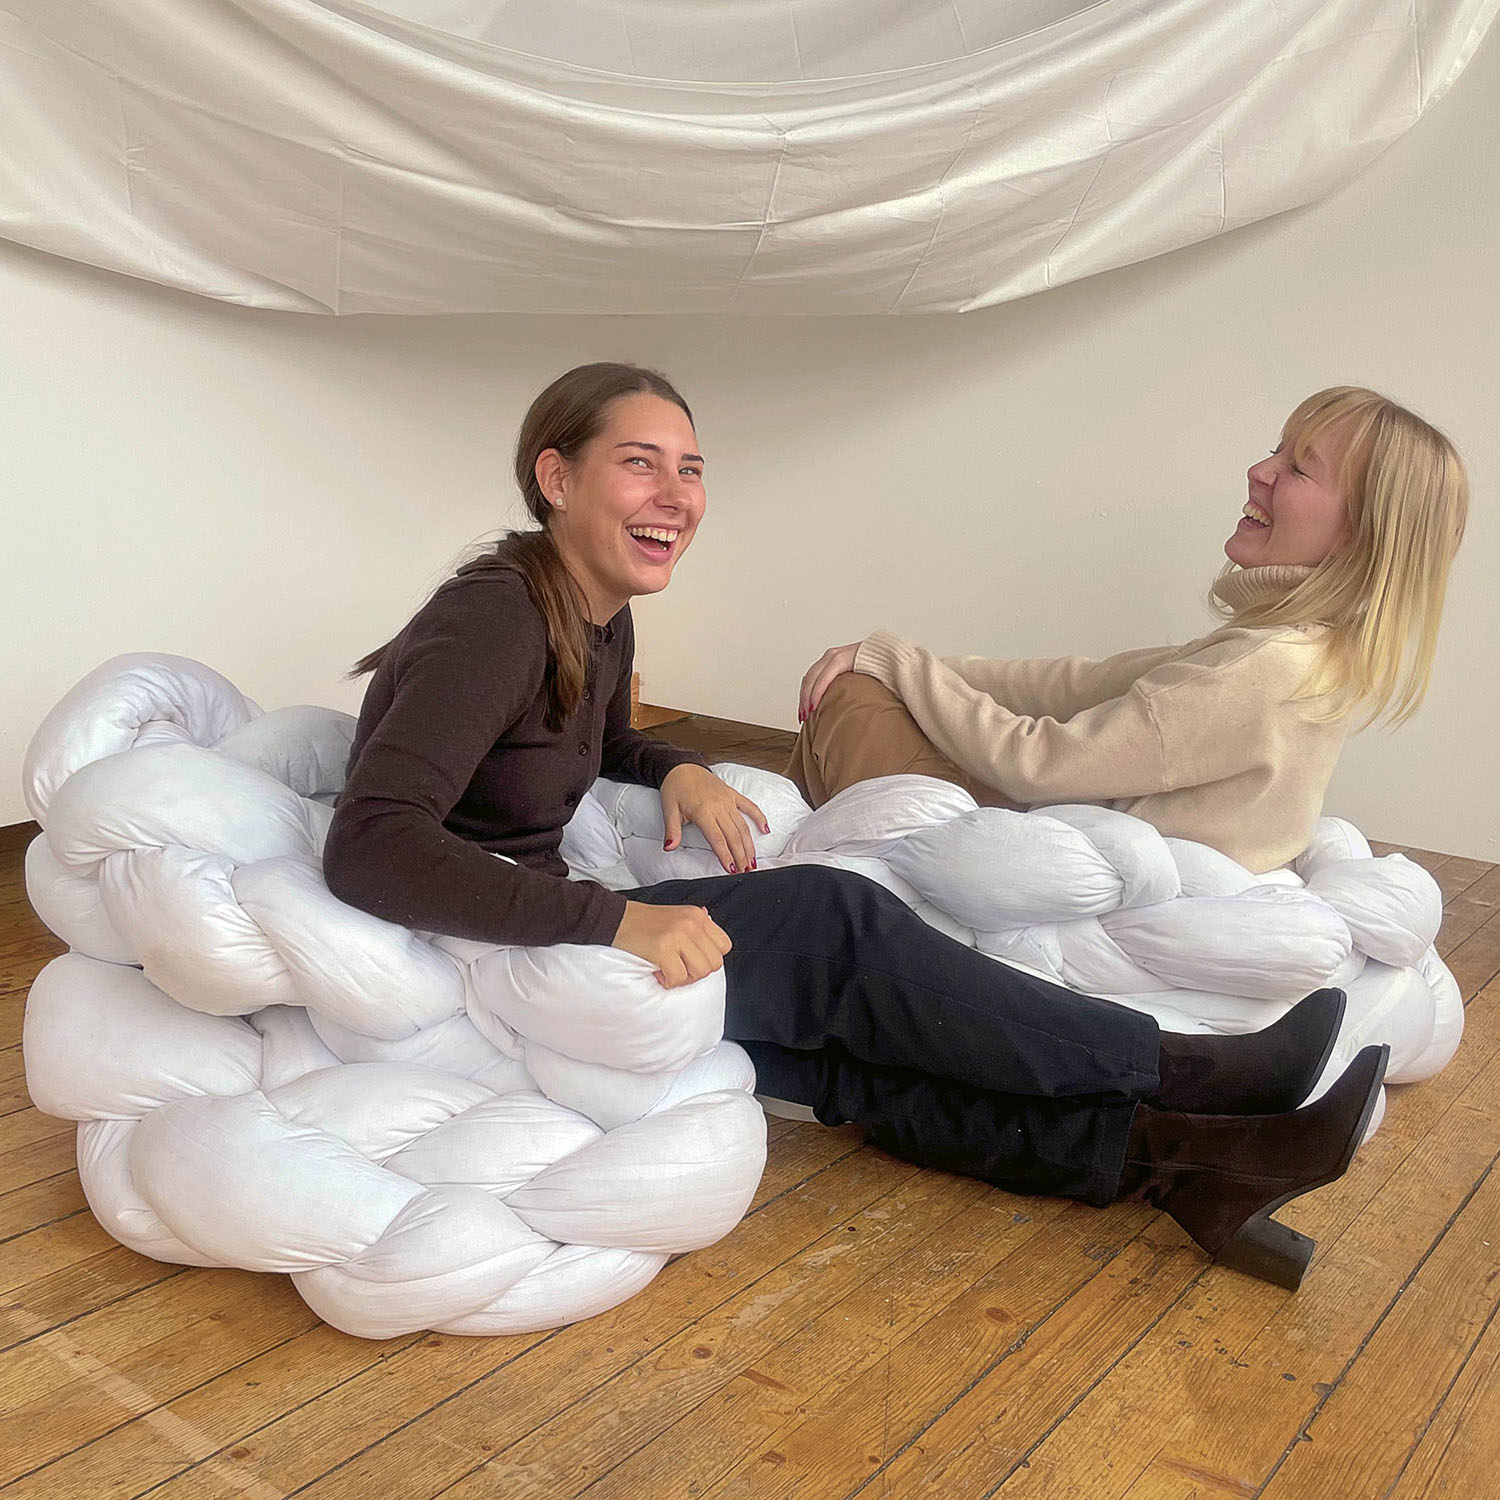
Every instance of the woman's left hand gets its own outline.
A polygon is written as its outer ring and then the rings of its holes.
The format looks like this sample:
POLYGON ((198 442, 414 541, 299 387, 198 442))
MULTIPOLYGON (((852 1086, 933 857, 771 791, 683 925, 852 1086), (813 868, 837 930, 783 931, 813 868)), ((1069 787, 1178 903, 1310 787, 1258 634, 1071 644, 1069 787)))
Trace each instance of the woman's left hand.
POLYGON ((855 642, 830 648, 806 671, 799 690, 798 721, 803 724, 818 707, 828 688, 837 677, 855 670, 855 663, 860 642, 855 642))
POLYGON ((680 844, 684 821, 696 825, 728 873, 741 873, 755 867, 757 853, 745 819, 752 818, 763 832, 769 832, 769 825, 761 809, 703 766, 687 763, 672 769, 662 781, 660 792, 666 832, 665 849, 672 850, 680 844))

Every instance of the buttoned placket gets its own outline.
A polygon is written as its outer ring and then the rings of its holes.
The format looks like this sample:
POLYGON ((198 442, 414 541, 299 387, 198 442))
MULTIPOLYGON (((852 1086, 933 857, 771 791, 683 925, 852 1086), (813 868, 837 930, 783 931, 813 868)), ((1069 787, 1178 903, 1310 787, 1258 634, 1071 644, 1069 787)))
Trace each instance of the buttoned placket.
MULTIPOLYGON (((593 728, 592 689, 597 671, 597 657, 601 648, 613 639, 613 625, 607 625, 603 627, 593 626, 593 638, 587 668, 586 682, 582 692, 582 701, 590 705, 588 724, 591 733, 593 728)), ((589 752, 589 745, 586 739, 579 746, 579 754, 586 757, 589 752)), ((567 805, 573 805, 576 800, 570 797, 567 805)))

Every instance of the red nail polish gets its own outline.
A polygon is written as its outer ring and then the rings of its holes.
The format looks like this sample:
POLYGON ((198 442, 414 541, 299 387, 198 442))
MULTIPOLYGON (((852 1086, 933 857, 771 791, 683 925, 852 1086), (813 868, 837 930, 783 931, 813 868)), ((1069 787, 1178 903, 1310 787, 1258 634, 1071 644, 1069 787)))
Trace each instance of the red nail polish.
POLYGON ((752 860, 750 865, 750 869, 754 870, 758 868, 758 860, 752 860))
POLYGON ((732 862, 729 868, 731 873, 734 874, 740 873, 736 864, 732 862))

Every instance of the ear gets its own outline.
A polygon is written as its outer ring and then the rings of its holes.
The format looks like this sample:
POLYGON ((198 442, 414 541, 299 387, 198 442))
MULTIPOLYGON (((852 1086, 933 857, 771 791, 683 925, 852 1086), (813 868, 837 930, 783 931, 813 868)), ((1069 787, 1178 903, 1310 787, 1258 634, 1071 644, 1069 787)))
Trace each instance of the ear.
POLYGON ((567 462, 556 448, 548 448, 539 455, 534 466, 534 474, 542 494, 549 504, 553 504, 561 493, 568 468, 567 462))

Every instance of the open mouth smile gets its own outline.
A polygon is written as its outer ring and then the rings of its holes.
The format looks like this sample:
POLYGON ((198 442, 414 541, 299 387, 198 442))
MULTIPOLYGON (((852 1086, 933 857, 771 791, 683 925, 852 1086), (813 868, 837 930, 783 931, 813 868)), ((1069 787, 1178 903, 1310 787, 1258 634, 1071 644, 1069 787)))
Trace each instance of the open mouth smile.
POLYGON ((1240 525, 1252 529, 1268 529, 1271 524, 1271 519, 1268 513, 1253 501, 1247 501, 1243 509, 1242 518, 1240 525))
POLYGON ((680 528, 643 526, 630 526, 625 529, 638 550, 652 562, 661 562, 670 558, 674 552, 680 533, 680 528))

